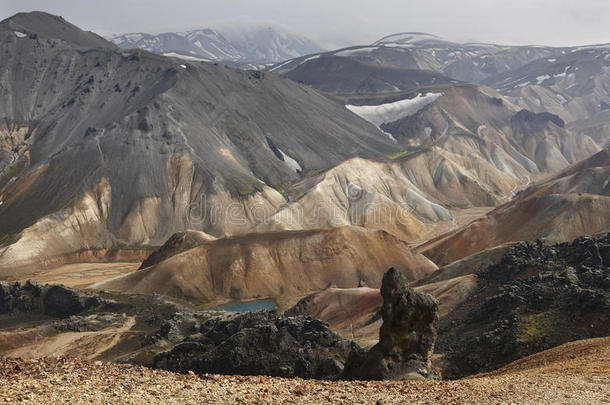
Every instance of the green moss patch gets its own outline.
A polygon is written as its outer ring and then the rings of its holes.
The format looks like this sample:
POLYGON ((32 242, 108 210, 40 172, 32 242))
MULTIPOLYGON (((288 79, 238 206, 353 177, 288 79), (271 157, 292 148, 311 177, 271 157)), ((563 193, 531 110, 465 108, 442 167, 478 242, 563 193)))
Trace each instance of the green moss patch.
POLYGON ((553 310, 532 314, 518 314, 519 322, 518 337, 522 340, 527 342, 533 345, 537 345, 549 340, 555 334, 558 317, 558 313, 553 310))

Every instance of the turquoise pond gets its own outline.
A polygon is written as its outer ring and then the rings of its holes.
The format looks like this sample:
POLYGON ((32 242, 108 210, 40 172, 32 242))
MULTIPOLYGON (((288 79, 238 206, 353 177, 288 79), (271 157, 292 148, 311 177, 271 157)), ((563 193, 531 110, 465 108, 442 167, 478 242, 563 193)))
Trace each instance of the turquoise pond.
POLYGON ((215 307, 209 309, 214 310, 219 310, 231 312, 253 312, 263 310, 271 310, 276 309, 276 305, 272 300, 268 299, 262 299, 258 300, 250 301, 241 302, 243 301, 236 302, 232 302, 215 307))

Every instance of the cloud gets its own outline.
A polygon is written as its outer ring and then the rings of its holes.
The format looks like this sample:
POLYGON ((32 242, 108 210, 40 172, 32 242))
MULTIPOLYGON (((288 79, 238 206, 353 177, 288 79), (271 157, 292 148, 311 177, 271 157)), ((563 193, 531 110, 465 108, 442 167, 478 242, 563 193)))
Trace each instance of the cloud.
POLYGON ((174 0, 170 2, 166 0, 52 0, 0 0, 3 4, 0 10, 2 19, 20 11, 42 10, 61 15, 78 26, 103 34, 131 32, 148 32, 155 33, 205 27, 221 22, 242 24, 260 21, 281 25, 291 31, 303 34, 328 47, 370 43, 388 34, 407 31, 429 32, 454 41, 477 41, 520 44, 563 45, 610 42, 608 27, 610 23, 610 2, 606 0, 514 0, 507 2, 488 0, 379 0, 310 0, 306 2, 287 0, 174 0))

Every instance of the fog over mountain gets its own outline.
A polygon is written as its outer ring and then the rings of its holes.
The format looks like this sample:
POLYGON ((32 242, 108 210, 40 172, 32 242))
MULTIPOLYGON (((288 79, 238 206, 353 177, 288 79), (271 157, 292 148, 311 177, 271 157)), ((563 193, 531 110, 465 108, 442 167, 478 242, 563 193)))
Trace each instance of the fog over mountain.
POLYGON ((276 25, 249 24, 244 26, 199 29, 182 32, 171 32, 154 35, 143 33, 131 33, 113 36, 108 39, 120 47, 128 49, 139 48, 169 56, 173 56, 188 60, 195 60, 212 62, 221 61, 261 64, 280 61, 320 51, 321 47, 305 37, 296 35, 276 25))
POLYGON ((108 36, 131 32, 159 33, 197 29, 232 21, 236 18, 281 24, 295 32, 309 37, 324 48, 329 49, 350 45, 370 43, 386 35, 404 31, 430 32, 453 41, 466 42, 489 42, 507 44, 575 45, 610 42, 607 27, 610 14, 610 3, 604 0, 583 0, 578 2, 562 0, 516 0, 509 2, 478 0, 463 0, 458 2, 449 0, 386 0, 379 2, 356 0, 289 2, 282 0, 236 0, 229 2, 206 0, 180 0, 172 2, 107 0, 99 3, 84 2, 75 0, 3 0, 0 9, 0 20, 20 11, 41 10, 60 15, 81 27, 108 36))

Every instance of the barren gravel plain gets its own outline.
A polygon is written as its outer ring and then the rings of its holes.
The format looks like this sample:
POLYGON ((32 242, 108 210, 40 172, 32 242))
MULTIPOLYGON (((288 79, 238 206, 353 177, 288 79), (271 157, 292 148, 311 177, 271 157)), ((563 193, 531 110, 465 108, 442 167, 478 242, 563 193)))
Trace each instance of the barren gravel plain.
POLYGON ((59 404, 274 404, 317 404, 326 403, 349 404, 577 404, 610 404, 610 337, 569 343, 515 362, 495 372, 455 381, 361 382, 336 382, 277 378, 258 376, 184 375, 127 365, 62 358, 44 358, 32 360, 4 359, 0 362, 0 401, 8 403, 59 404))

